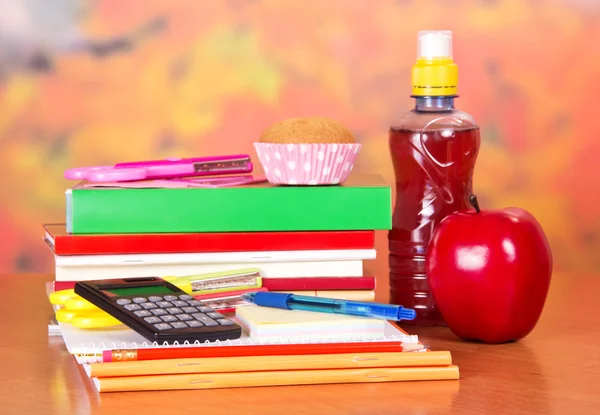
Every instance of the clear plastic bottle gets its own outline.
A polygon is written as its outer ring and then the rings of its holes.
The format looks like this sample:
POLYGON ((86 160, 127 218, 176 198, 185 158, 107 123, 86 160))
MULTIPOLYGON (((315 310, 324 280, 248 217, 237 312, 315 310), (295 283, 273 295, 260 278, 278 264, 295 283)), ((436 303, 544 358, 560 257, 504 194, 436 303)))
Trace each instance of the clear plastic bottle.
POLYGON ((428 244, 437 225, 444 218, 455 211, 468 208, 472 185, 472 178, 480 143, 479 128, 472 117, 454 107, 454 100, 457 96, 457 69, 452 59, 452 34, 448 31, 423 31, 419 33, 417 64, 413 68, 413 96, 416 101, 415 108, 404 114, 391 125, 389 133, 389 145, 396 181, 396 197, 391 230, 389 234, 390 302, 416 309, 417 318, 403 324, 430 325, 444 325, 443 320, 436 307, 428 287, 425 271, 425 257, 428 244))

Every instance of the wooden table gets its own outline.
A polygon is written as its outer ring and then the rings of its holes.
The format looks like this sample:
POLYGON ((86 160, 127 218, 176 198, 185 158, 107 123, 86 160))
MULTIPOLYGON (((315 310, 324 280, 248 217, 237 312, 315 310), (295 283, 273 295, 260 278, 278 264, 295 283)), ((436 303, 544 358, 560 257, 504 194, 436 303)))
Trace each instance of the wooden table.
MULTIPOLYGON (((128 415, 201 413, 210 415, 243 413, 257 415, 281 413, 287 415, 316 413, 326 415, 349 414, 530 414, 600 414, 600 275, 555 274, 544 313, 536 329, 522 341, 503 345, 485 345, 460 341, 446 328, 408 328, 435 350, 450 350, 461 371, 461 380, 444 381, 281 387, 186 391, 110 393, 98 395, 59 339, 47 337, 47 325, 52 313, 45 295, 44 282, 53 277, 42 275, 9 275, 1 277, 0 310, 3 316, 0 350, 0 414, 111 414, 128 415)), ((384 283, 379 286, 378 297, 387 289, 384 283)))

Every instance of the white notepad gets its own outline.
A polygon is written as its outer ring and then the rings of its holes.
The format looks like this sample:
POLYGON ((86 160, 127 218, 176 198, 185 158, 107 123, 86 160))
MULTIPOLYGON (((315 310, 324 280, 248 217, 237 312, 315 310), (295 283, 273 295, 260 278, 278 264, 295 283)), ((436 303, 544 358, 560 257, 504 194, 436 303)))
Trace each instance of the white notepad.
POLYGON ((383 321, 384 329, 380 334, 360 336, 354 335, 342 337, 324 335, 317 337, 302 337, 294 336, 264 339, 252 339, 244 332, 241 338, 234 340, 207 342, 199 342, 168 345, 149 341, 128 327, 122 326, 112 329, 92 330, 80 329, 65 323, 58 323, 67 349, 70 353, 75 355, 79 363, 86 363, 99 361, 99 357, 104 350, 174 347, 212 347, 224 345, 230 346, 243 345, 292 344, 350 342, 397 341, 408 343, 418 343, 418 336, 406 334, 389 322, 383 321))
POLYGON ((373 318, 357 316, 297 310, 288 310, 268 307, 254 306, 246 306, 236 308, 236 318, 251 339, 265 339, 293 337, 310 339, 324 337, 334 338, 353 337, 384 337, 385 329, 385 321, 373 318))

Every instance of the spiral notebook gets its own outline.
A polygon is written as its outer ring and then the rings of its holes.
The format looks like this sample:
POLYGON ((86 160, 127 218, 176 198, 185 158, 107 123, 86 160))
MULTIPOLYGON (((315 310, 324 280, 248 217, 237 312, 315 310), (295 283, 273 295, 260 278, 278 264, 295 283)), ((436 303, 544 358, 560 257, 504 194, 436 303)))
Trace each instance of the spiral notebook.
POLYGON ((183 347, 199 346, 216 347, 223 345, 255 345, 321 343, 386 341, 400 341, 406 343, 418 343, 418 336, 407 334, 386 320, 383 334, 368 336, 331 337, 325 336, 305 338, 293 337, 284 337, 264 339, 252 339, 245 332, 239 339, 226 341, 185 343, 172 345, 150 342, 146 339, 131 329, 121 326, 110 329, 96 330, 89 330, 79 329, 68 324, 58 322, 67 350, 74 355, 79 363, 97 362, 104 350, 125 349, 183 347))

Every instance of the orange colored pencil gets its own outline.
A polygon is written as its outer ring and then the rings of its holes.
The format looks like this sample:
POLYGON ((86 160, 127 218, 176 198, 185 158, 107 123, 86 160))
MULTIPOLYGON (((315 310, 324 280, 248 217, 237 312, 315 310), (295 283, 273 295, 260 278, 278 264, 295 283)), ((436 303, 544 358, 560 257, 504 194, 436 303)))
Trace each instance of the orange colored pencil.
POLYGON ((225 346, 209 347, 211 346, 129 349, 108 350, 103 352, 103 362, 120 361, 147 360, 214 357, 241 356, 263 356, 327 354, 352 353, 369 353, 413 351, 422 349, 424 345, 391 341, 381 342, 320 343, 306 344, 251 345, 225 346))

